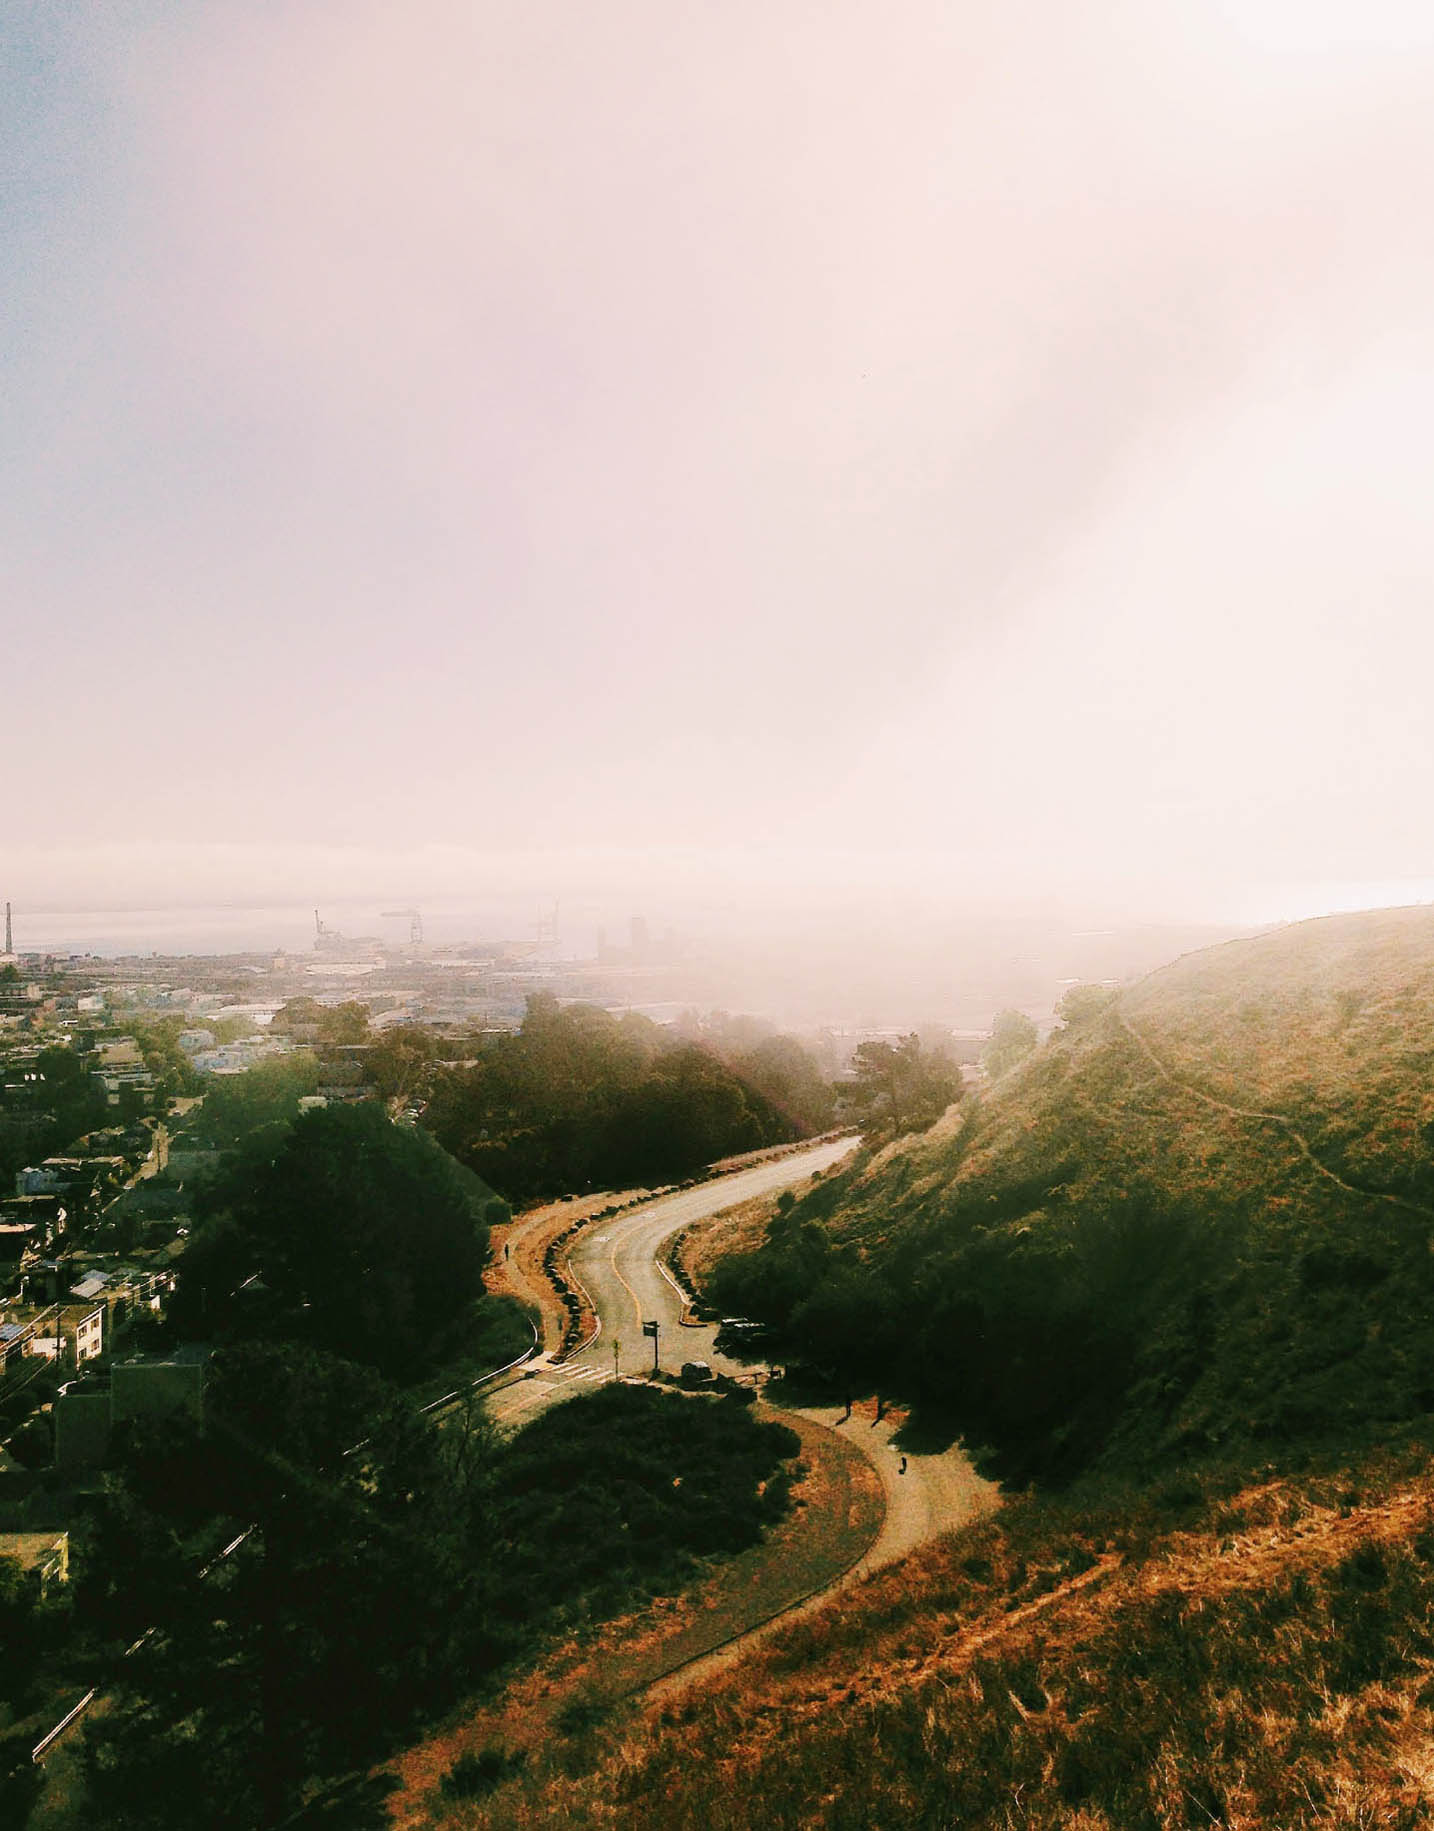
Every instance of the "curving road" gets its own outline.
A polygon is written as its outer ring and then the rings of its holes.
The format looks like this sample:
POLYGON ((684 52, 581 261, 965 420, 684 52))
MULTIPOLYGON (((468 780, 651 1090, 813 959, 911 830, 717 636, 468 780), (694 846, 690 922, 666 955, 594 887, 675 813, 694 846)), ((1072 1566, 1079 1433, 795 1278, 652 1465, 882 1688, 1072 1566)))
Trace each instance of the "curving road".
POLYGON ((796 1185, 839 1162, 855 1149, 859 1139, 847 1136, 656 1200, 608 1223, 597 1222, 578 1237, 570 1258, 571 1270, 591 1298, 600 1326, 597 1337, 567 1363, 598 1362, 611 1371, 616 1347, 618 1372, 636 1376, 653 1370, 653 1343, 641 1331, 645 1319, 658 1322, 658 1365, 675 1373, 686 1360, 704 1360, 716 1370, 741 1375, 751 1369, 714 1351, 715 1325, 681 1326, 684 1297, 656 1257, 663 1244, 683 1227, 738 1203, 796 1185))
POLYGON ((740 1375, 751 1369, 714 1352, 715 1326, 681 1327, 684 1303, 680 1292, 656 1262, 657 1249, 680 1228, 752 1197, 797 1185, 845 1158, 860 1140, 846 1136, 657 1199, 607 1222, 596 1221, 577 1238, 571 1256, 572 1273, 587 1291, 600 1324, 597 1336, 586 1346, 559 1364, 546 1354, 529 1364, 521 1378, 486 1397, 486 1409, 499 1423, 521 1424, 549 1404, 612 1378, 614 1374, 638 1377, 652 1371, 654 1346, 641 1330, 643 1320, 657 1320, 659 1366, 676 1373, 686 1359, 706 1360, 717 1369, 740 1375))
MULTIPOLYGON (((643 1320, 658 1321, 658 1366, 675 1373, 687 1360, 703 1360, 720 1372, 750 1376, 751 1368, 714 1351, 715 1324, 682 1326, 683 1296, 656 1258, 661 1248, 680 1228, 755 1196, 795 1186, 846 1158, 859 1141, 845 1137, 657 1199, 609 1221, 596 1221, 576 1239, 570 1258, 571 1274, 583 1284, 599 1319, 599 1334, 585 1347, 558 1364, 545 1355, 529 1365, 521 1379, 488 1397, 488 1410, 502 1423, 520 1424, 554 1402, 612 1379, 615 1366, 622 1377, 643 1377, 653 1366, 653 1341, 641 1333, 643 1320)), ((902 1454, 893 1442, 896 1419, 876 1421, 869 1401, 845 1419, 841 1410, 804 1410, 804 1415, 847 1434, 877 1468, 886 1495, 887 1519, 864 1567, 870 1569, 898 1558, 930 1537, 965 1523, 999 1503, 996 1487, 978 1476, 959 1447, 936 1454, 902 1454)))
MULTIPOLYGON (((559 1364, 546 1354, 528 1365, 520 1379, 487 1397, 487 1410, 501 1423, 518 1426, 551 1404, 614 1378, 615 1365, 622 1377, 641 1377, 653 1368, 653 1343, 641 1330, 643 1320, 658 1321, 658 1365, 677 1372, 685 1360, 704 1360, 715 1369, 742 1376, 752 1370, 714 1351, 715 1325, 682 1326, 684 1298, 656 1259, 663 1244, 682 1227, 756 1196, 794 1186, 847 1157, 859 1141, 846 1137, 664 1197, 608 1221, 595 1221, 577 1237, 569 1260, 571 1275, 583 1284, 599 1320, 599 1333, 588 1345, 559 1364)), ((884 1488, 884 1519, 877 1538, 856 1566, 816 1595, 799 1594, 788 1607, 698 1659, 684 1662, 659 1683, 662 1690, 698 1682, 741 1657, 758 1641, 824 1601, 838 1588, 898 1559, 932 1537, 968 1523, 999 1505, 999 1490, 979 1476, 958 1446, 935 1454, 901 1453, 893 1439, 899 1421, 891 1416, 876 1420, 874 1401, 859 1402, 850 1413, 802 1408, 804 1417, 846 1435, 874 1466, 884 1488)))
MULTIPOLYGON (((659 1321, 658 1358, 660 1367, 676 1372, 686 1360, 704 1360, 716 1370, 742 1376, 751 1368, 714 1351, 715 1325, 682 1326, 683 1297, 655 1257, 671 1235, 692 1221, 757 1195, 794 1185, 844 1159, 858 1141, 844 1138, 656 1201, 608 1223, 597 1222, 575 1243, 570 1266, 591 1297, 602 1325, 595 1340, 565 1363, 571 1378, 589 1380, 612 1372, 615 1341, 621 1374, 637 1376, 652 1370, 652 1341, 641 1334, 642 1320, 659 1321)), ((803 1416, 847 1434, 875 1466, 887 1499, 885 1523, 862 1568, 870 1571, 901 1557, 930 1538, 969 1522, 999 1504, 998 1488, 979 1476, 958 1446, 934 1454, 901 1453, 893 1440, 900 1421, 891 1417, 875 1420, 875 1403, 867 1401, 845 1419, 841 1410, 803 1409, 803 1416)))

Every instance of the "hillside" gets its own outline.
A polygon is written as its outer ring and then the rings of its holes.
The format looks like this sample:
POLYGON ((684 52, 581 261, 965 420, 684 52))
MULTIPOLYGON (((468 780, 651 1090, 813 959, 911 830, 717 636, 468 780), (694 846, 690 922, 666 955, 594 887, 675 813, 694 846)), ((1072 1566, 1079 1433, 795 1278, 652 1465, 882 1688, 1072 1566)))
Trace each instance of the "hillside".
POLYGON ((431 1823, 450 1831, 544 1831, 641 1823, 651 1831, 857 1831, 869 1827, 983 1831, 1163 1831, 1220 1824, 1234 1831, 1328 1831, 1332 1826, 1414 1831, 1434 1810, 1434 1500, 1427 1435, 1413 1434, 1353 1467, 1326 1466, 1297 1477, 1170 1483, 1150 1494, 1109 1491, 1011 1502, 994 1517, 934 1543, 781 1634, 737 1669, 678 1697, 629 1708, 553 1742, 522 1776, 480 1799, 435 1803, 431 1823))
POLYGON ((433 1822, 458 1831, 643 1823, 661 1831, 884 1827, 1129 1831, 1133 1827, 1381 1826, 1414 1831, 1434 1806, 1434 912, 1414 909, 1311 923, 1189 956, 1084 1011, 1019 1068, 924 1135, 860 1158, 770 1214, 763 1243, 700 1270, 719 1309, 765 1318, 793 1359, 919 1402, 913 1437, 958 1430, 1008 1486, 1001 1511, 876 1573, 703 1687, 626 1706, 553 1744, 483 1796, 435 1801, 433 1822))
POLYGON ((729 1260, 713 1278, 718 1303, 771 1319, 795 1351, 886 1383, 943 1412, 1007 1476, 1065 1477, 1096 1461, 1129 1467, 1374 1429, 1434 1407, 1434 933, 1434 911, 1423 908, 1328 918, 1192 954, 1153 974, 1062 1031, 967 1110, 827 1181, 774 1226, 762 1252, 729 1260))

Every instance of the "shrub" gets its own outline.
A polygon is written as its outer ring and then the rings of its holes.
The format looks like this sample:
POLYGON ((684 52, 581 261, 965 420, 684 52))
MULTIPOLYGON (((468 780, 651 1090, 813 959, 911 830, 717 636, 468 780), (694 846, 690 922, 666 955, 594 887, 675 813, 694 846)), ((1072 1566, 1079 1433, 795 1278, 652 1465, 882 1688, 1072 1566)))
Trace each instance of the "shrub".
POLYGON ((442 1793, 449 1799, 472 1799, 486 1795, 523 1766, 526 1758, 523 1750, 508 1751, 495 1744, 489 1744, 478 1752, 468 1751, 457 1759, 440 1782, 442 1793))

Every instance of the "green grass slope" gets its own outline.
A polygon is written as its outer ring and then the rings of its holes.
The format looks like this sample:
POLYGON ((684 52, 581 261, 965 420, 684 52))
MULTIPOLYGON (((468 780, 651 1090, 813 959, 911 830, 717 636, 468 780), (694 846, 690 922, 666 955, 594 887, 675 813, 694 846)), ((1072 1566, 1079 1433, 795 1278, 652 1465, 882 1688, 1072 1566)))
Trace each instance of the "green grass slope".
POLYGON ((1294 1439, 1362 1432, 1434 1407, 1434 910, 1420 908, 1329 918, 1189 955, 1124 991, 1076 1027, 1067 1027, 966 1112, 829 1180, 775 1223, 762 1253, 727 1263, 715 1280, 720 1302, 767 1315, 792 1342, 839 1361, 846 1340, 850 1372, 876 1373, 950 1416, 1006 1475, 1063 1477, 1097 1460, 1134 1466, 1294 1439))

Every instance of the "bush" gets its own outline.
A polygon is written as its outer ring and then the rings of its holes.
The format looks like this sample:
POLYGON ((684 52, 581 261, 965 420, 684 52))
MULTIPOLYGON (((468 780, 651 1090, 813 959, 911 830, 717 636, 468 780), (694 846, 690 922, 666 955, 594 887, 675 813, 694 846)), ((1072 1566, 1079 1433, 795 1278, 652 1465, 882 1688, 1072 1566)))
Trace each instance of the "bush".
POLYGON ((461 1756, 443 1777, 440 1784, 443 1795, 451 1799, 470 1799, 484 1796, 521 1768, 526 1758, 523 1751, 507 1751, 495 1744, 489 1744, 476 1753, 471 1751, 461 1756))

